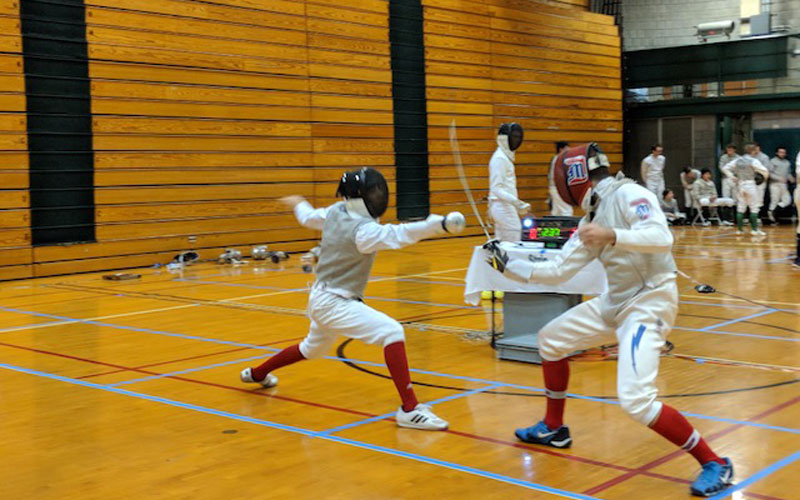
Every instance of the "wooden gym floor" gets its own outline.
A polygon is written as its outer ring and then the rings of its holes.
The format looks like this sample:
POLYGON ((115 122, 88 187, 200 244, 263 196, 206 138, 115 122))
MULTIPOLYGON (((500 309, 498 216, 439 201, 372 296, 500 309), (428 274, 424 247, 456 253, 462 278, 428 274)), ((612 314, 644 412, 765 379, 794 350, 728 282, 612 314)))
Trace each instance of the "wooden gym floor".
MULTIPOLYGON (((301 272, 296 255, 283 268, 270 264, 227 267, 201 263, 180 274, 145 268, 139 281, 106 282, 97 274, 0 283, 0 440, 4 465, 0 470, 0 499, 50 498, 322 498, 326 499, 535 498, 672 499, 688 497, 688 481, 697 474, 696 462, 647 429, 631 422, 615 404, 615 361, 586 356, 572 363, 571 393, 588 397, 567 402, 567 422, 573 431, 574 447, 563 451, 517 443, 512 430, 535 422, 543 415, 542 376, 537 366, 496 360, 485 339, 488 312, 463 304, 463 279, 475 238, 430 242, 378 256, 367 303, 407 323, 407 344, 418 395, 452 424, 448 433, 397 429, 390 418, 398 403, 378 347, 342 342, 329 358, 281 369, 279 387, 260 391, 238 382, 238 371, 301 339, 306 331, 306 287, 313 277, 301 272)), ((800 272, 791 268, 787 258, 795 246, 792 229, 767 227, 768 237, 760 242, 735 237, 728 228, 678 229, 675 253, 680 269, 723 292, 762 302, 764 306, 720 294, 698 295, 691 282, 681 277, 681 310, 671 339, 675 350, 662 360, 659 385, 663 398, 686 413, 718 452, 733 459, 739 484, 732 498, 800 499, 800 372, 800 272)))

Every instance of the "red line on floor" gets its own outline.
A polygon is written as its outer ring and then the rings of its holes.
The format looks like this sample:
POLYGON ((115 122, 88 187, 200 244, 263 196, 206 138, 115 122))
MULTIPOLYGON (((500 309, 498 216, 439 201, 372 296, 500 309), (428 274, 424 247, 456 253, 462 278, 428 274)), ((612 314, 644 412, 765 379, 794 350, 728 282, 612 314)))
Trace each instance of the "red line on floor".
MULTIPOLYGON (((627 472, 622 477, 627 477, 631 474, 639 474, 672 482, 688 484, 687 480, 646 470, 653 463, 634 469, 589 458, 558 452, 544 447, 540 447, 457 431, 451 429, 445 432, 453 435, 520 449, 530 452, 553 456, 591 465, 618 470, 627 472)), ((285 396, 281 396, 262 391, 232 386, 178 376, 167 376, 165 378, 240 392, 257 396, 272 398, 289 402, 367 417, 373 417, 378 415, 356 410, 302 400, 285 396)), ((80 357, 33 348, 0 342, 0 345, 84 362, 117 368, 123 371, 132 371, 152 375, 164 375, 139 368, 127 367, 80 357)), ((798 396, 793 400, 771 409, 754 417, 754 419, 762 418, 799 400, 798 396)), ((752 497, 764 500, 783 500, 778 498, 748 493, 752 497)), ((709 440, 721 436, 724 430, 708 437, 709 440)), ((679 451, 666 457, 677 456, 684 452, 679 451)), ((737 423, 728 433, 742 425, 737 423)))
MULTIPOLYGON (((672 452, 631 471, 586 490, 582 493, 589 495, 594 495, 599 492, 621 483, 644 472, 670 461, 684 454, 683 450, 678 449, 672 452)), ((800 401, 800 395, 788 401, 767 410, 750 418, 749 421, 756 421, 794 404, 800 401)), ((733 424, 731 426, 711 434, 706 437, 706 441, 711 441, 728 434, 740 428, 744 424, 733 424)))
MULTIPOLYGON (((199 355, 188 357, 164 361, 133 367, 133 369, 141 369, 159 366, 196 359, 245 350, 254 349, 251 347, 240 347, 236 348, 199 355)), ((75 378, 77 379, 85 379, 105 375, 123 372, 130 370, 127 368, 119 369, 85 375, 75 378)), ((301 340, 305 337, 297 337, 295 338, 287 339, 256 345, 260 347, 301 340)))

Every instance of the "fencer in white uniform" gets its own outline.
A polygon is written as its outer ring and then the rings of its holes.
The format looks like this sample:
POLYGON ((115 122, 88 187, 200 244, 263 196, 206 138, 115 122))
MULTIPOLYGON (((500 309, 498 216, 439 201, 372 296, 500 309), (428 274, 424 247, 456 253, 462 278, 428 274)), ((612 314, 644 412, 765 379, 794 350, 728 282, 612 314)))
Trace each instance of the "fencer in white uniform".
POLYGON ((551 204, 551 215, 556 216, 573 216, 574 211, 572 206, 561 198, 555 185, 553 178, 553 173, 558 156, 560 154, 569 147, 568 142, 556 142, 556 153, 551 160, 548 172, 548 191, 551 204))
POLYGON ((596 258, 604 265, 608 280, 608 292, 572 308, 545 325, 538 333, 539 351, 542 358, 547 399, 547 412, 544 420, 531 427, 518 429, 515 434, 522 441, 562 448, 572 445, 569 430, 562 421, 569 372, 568 357, 576 351, 618 341, 617 392, 621 408, 636 421, 647 426, 690 453, 703 465, 703 471, 691 487, 693 494, 704 495, 722 490, 732 477, 732 463, 713 453, 697 431, 677 410, 659 401, 656 380, 661 352, 678 311, 677 269, 671 253, 673 237, 655 194, 627 179, 618 180, 610 176, 607 159, 601 153, 592 156, 591 146, 586 154, 577 154, 556 177, 566 198, 583 205, 588 215, 581 220, 577 233, 569 240, 555 259, 543 263, 511 258, 496 242, 487 243, 490 264, 506 276, 520 281, 553 284, 564 282, 596 258))
MULTIPOLYGON (((712 178, 712 172, 708 169, 703 169, 701 173, 701 177, 694 182, 692 188, 692 196, 700 211, 704 207, 709 207, 712 216, 715 215, 718 207, 732 207, 737 203, 731 198, 719 197, 716 187, 712 178)), ((725 220, 719 219, 721 225, 731 225, 731 223, 725 220)), ((710 224, 710 221, 705 221, 704 225, 710 224)))
MULTIPOLYGON (((761 164, 769 170, 770 160, 769 156, 763 153, 758 143, 753 143, 756 149, 752 156, 758 160, 761 164)), ((759 198, 760 198, 760 206, 763 207, 764 206, 765 196, 768 184, 767 182, 762 182, 756 186, 759 198)))
POLYGON ((693 199, 692 188, 695 181, 701 177, 701 171, 691 167, 685 167, 680 174, 680 181, 684 189, 684 205, 688 212, 691 213, 691 209, 695 207, 695 200, 693 199))
POLYGON ((664 172, 666 159, 663 155, 663 147, 659 144, 651 146, 651 154, 645 157, 641 163, 641 178, 646 187, 660 200, 665 189, 665 185, 664 172))
POLYGON ((768 169, 757 159, 750 154, 756 151, 755 145, 748 143, 745 147, 746 154, 734 160, 723 166, 722 171, 725 175, 735 180, 738 188, 737 197, 737 211, 736 218, 738 234, 742 234, 744 229, 744 214, 749 207, 752 233, 757 236, 764 236, 764 232, 758 229, 758 214, 762 205, 762 201, 756 181, 756 175, 761 174, 767 181, 769 174, 768 169))
POLYGON ((776 156, 772 158, 767 166, 769 170, 769 182, 770 202, 768 210, 768 217, 774 223, 778 223, 775 218, 774 211, 777 207, 784 208, 790 206, 791 202, 791 197, 788 189, 788 185, 791 169, 791 164, 787 157, 787 149, 779 146, 776 150, 776 156))
MULTIPOLYGON (((736 202, 738 188, 735 180, 727 176, 723 176, 721 184, 722 184, 722 197, 731 198, 736 202)), ((721 171, 723 167, 732 161, 741 157, 737 152, 737 147, 733 144, 728 144, 726 148, 726 153, 720 157, 718 165, 719 170, 721 171)))
POLYGON ((520 241, 522 228, 520 216, 527 214, 530 209, 530 204, 519 199, 518 194, 514 162, 515 158, 515 152, 523 142, 523 129, 518 123, 507 123, 501 125, 497 137, 497 148, 490 160, 489 167, 490 186, 488 200, 489 215, 493 222, 495 238, 502 241, 520 241))
POLYGON ((325 208, 314 208, 300 196, 287 197, 283 201, 293 209, 297 219, 304 227, 322 231, 319 259, 316 269, 316 278, 309 296, 307 312, 310 322, 309 332, 302 342, 284 349, 257 367, 244 369, 239 376, 243 382, 260 384, 265 387, 274 387, 279 380, 271 373, 276 369, 307 359, 325 357, 339 335, 382 346, 387 366, 403 403, 394 416, 398 426, 417 429, 444 430, 449 424, 434 414, 428 405, 419 404, 412 388, 405 351, 405 339, 403 327, 397 321, 365 304, 364 293, 376 254, 379 250, 403 248, 424 239, 448 232, 460 232, 464 226, 464 216, 455 211, 446 217, 431 214, 426 220, 404 224, 380 224, 378 218, 386 211, 389 195, 387 183, 378 170, 368 168, 344 173, 337 192, 344 200, 325 208))

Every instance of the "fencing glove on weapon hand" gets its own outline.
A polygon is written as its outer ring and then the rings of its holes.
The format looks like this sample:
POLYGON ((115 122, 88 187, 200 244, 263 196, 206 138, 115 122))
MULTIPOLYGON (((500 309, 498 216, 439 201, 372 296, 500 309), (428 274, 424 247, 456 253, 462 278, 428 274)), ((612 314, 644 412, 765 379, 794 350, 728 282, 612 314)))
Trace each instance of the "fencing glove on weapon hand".
POLYGON ((529 281, 533 268, 533 264, 524 260, 516 259, 510 259, 506 251, 501 248, 499 240, 493 240, 486 243, 483 248, 490 252, 490 256, 487 260, 487 263, 505 276, 517 281, 525 283, 529 281))

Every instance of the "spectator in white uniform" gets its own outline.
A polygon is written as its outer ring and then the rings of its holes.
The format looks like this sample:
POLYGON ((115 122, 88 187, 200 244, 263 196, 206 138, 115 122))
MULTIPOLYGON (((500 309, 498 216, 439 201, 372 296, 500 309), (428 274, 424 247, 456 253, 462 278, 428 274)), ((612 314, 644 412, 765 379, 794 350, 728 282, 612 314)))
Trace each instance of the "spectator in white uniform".
POLYGON ((498 146, 489 163, 490 184, 489 197, 489 214, 494 224, 495 238, 502 241, 520 241, 522 228, 519 216, 527 214, 530 209, 530 204, 520 200, 518 195, 514 162, 515 158, 515 152, 523 142, 523 129, 518 123, 505 123, 500 126, 497 137, 498 146))
POLYGON ((664 171, 665 165, 665 158, 663 155, 663 148, 660 144, 656 144, 651 147, 651 154, 645 157, 641 163, 641 177, 642 181, 647 188, 659 199, 665 189, 664 171))
POLYGON ((692 213, 692 209, 695 205, 692 195, 692 187, 695 181, 700 178, 701 172, 697 169, 687 166, 682 171, 680 175, 680 180, 684 190, 684 205, 690 215, 692 213))
POLYGON ((768 212, 768 217, 773 224, 778 224, 773 212, 777 207, 784 208, 790 206, 792 200, 788 188, 788 183, 790 179, 791 164, 787 157, 788 152, 786 148, 782 146, 776 149, 776 156, 771 159, 768 168, 770 172, 769 180, 770 202, 768 212))
MULTIPOLYGON (((712 217, 716 215, 717 207, 730 207, 734 206, 735 202, 732 198, 718 197, 718 193, 712 177, 712 172, 708 169, 703 169, 701 176, 693 185, 693 190, 692 194, 699 211, 705 207, 709 208, 712 217)), ((718 218, 723 225, 731 225, 730 222, 718 218)), ((705 221, 703 225, 709 225, 708 221, 705 221)))
MULTIPOLYGON (((768 169, 770 164, 770 159, 768 155, 764 154, 761 150, 760 146, 756 141, 752 144, 755 146, 756 150, 755 154, 753 155, 764 167, 768 169)), ((765 195, 768 184, 767 182, 762 182, 759 184, 757 184, 757 188, 760 200, 761 206, 764 207, 765 195)), ((766 179, 766 176, 763 177, 766 179)))
MULTIPOLYGON (((722 184, 722 196, 736 200, 737 193, 738 189, 735 180, 723 175, 722 184)), ((740 158, 740 155, 738 154, 736 145, 731 143, 727 145, 725 154, 720 157, 718 165, 720 172, 724 166, 736 159, 740 158)))

